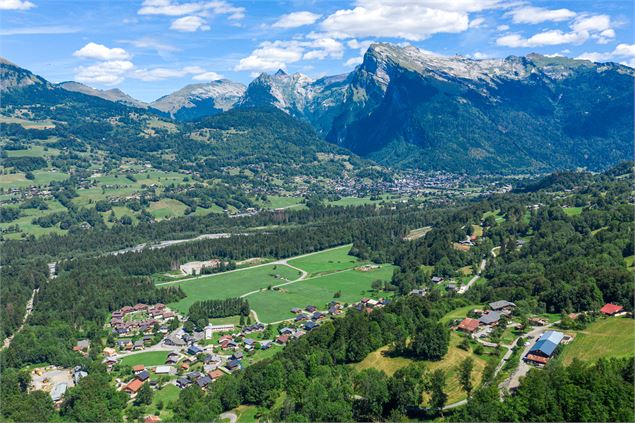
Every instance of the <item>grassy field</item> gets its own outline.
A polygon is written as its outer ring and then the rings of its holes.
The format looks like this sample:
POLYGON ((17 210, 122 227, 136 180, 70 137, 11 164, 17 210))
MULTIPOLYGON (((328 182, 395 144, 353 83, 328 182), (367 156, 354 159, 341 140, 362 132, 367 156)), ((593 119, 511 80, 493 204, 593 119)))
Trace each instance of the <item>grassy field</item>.
POLYGON ((350 250, 351 244, 332 249, 308 256, 288 261, 289 264, 302 269, 313 275, 320 273, 337 271, 359 266, 361 263, 358 258, 347 254, 350 250))
POLYGON ((447 324, 453 320, 458 319, 462 319, 466 317, 468 312, 474 309, 482 308, 482 305, 478 304, 470 304, 472 305, 465 306, 454 310, 446 314, 441 320, 442 323, 447 324))
POLYGON ((0 187, 5 189, 16 188, 25 188, 33 186, 44 186, 49 184, 54 181, 62 181, 68 179, 70 175, 62 172, 43 169, 41 170, 36 170, 32 172, 35 178, 31 180, 26 179, 25 174, 21 172, 3 175, 0 175, 0 187))
POLYGON ((59 155, 60 151, 58 149, 37 145, 31 145, 28 149, 18 150, 6 150, 7 157, 41 157, 46 158, 54 156, 59 155))
POLYGON ((486 217, 492 216, 495 218, 496 222, 502 222, 506 220, 504 216, 502 215, 501 214, 500 210, 495 210, 497 211, 490 211, 483 214, 483 219, 488 218, 486 217))
POLYGON ((574 358, 590 361, 594 361, 603 357, 626 357, 635 355, 635 322, 633 319, 613 317, 599 320, 593 323, 583 330, 576 333, 576 337, 570 344, 563 347, 563 350, 558 359, 567 364, 571 363, 574 358))
POLYGON ((162 219, 177 216, 182 216, 187 208, 187 206, 179 201, 172 199, 167 198, 158 201, 150 203, 148 210, 154 217, 158 219, 162 219))
POLYGON ((142 364, 147 367, 150 367, 164 364, 166 360, 168 353, 165 351, 150 351, 127 356, 126 356, 121 359, 121 364, 124 365, 134 366, 135 365, 142 364))
POLYGON ((624 259, 626 267, 630 270, 634 270, 635 264, 635 255, 631 256, 629 256, 624 259))
POLYGON ((266 202, 261 202, 262 206, 274 209, 283 208, 287 208, 305 206, 300 202, 304 201, 302 197, 297 197, 275 196, 268 196, 268 197, 266 202))
POLYGON ((247 297, 251 307, 257 312, 260 320, 264 322, 273 322, 294 317, 289 310, 294 307, 303 308, 308 305, 314 305, 323 311, 327 303, 335 299, 343 303, 357 302, 363 297, 377 296, 371 290, 371 285, 374 280, 390 280, 393 273, 393 265, 382 265, 382 267, 372 271, 364 272, 351 269, 307 279, 281 288, 280 290, 262 291, 247 297), (341 290, 341 296, 334 299, 334 293, 341 290))
POLYGON ((186 313, 193 302, 201 300, 214 299, 222 299, 239 296, 255 290, 266 288, 270 285, 275 285, 299 278, 298 271, 287 266, 281 265, 269 265, 202 277, 182 282, 176 282, 170 285, 180 284, 187 297, 169 306, 182 313, 186 313))
POLYGON ((563 208, 563 212, 564 211, 566 215, 571 216, 577 216, 581 214, 583 209, 582 207, 566 207, 568 208, 563 208))
POLYGON ((430 232, 432 228, 429 226, 411 230, 405 238, 405 240, 411 241, 414 240, 418 239, 425 236, 428 232, 430 232))
MULTIPOLYGON (((488 362, 486 356, 479 356, 459 348, 457 346, 461 341, 460 336, 454 332, 451 334, 450 345, 447 355, 441 360, 434 362, 428 361, 424 361, 428 370, 433 371, 439 369, 445 370, 446 376, 446 384, 445 391, 448 396, 448 405, 466 398, 466 394, 462 389, 457 377, 457 368, 462 361, 471 356, 474 360, 474 369, 472 373, 472 379, 474 386, 478 386, 484 369, 488 362)), ((400 369, 416 361, 414 360, 402 357, 390 357, 387 353, 388 347, 383 347, 369 354, 362 362, 352 365, 352 367, 359 371, 369 368, 373 368, 383 371, 390 376, 400 369)), ((492 355, 491 359, 496 359, 492 355)))
POLYGON ((173 418, 173 413, 171 409, 167 407, 169 403, 174 403, 178 398, 181 390, 176 385, 170 384, 166 384, 160 389, 154 392, 152 403, 147 408, 144 415, 154 415, 158 409, 159 402, 163 403, 163 407, 159 415, 163 421, 169 421, 173 418))

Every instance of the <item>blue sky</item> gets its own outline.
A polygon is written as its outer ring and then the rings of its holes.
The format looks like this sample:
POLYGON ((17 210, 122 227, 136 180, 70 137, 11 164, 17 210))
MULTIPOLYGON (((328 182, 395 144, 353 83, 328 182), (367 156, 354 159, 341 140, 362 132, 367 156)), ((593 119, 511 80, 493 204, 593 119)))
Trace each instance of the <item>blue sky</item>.
POLYGON ((349 72, 358 64, 365 49, 373 41, 405 43, 442 55, 458 54, 476 58, 504 57, 534 52, 635 65, 633 1, 514 1, 492 0, 250 0, 0 0, 0 55, 54 82, 76 80, 97 88, 117 87, 141 100, 150 101, 191 83, 208 81, 222 77, 246 83, 261 72, 274 72, 279 68, 315 77, 349 72))

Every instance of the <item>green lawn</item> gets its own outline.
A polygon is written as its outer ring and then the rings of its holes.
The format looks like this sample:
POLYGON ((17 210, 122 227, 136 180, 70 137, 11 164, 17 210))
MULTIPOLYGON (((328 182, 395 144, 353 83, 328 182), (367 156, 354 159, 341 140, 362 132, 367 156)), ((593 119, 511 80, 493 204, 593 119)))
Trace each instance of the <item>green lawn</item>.
POLYGON ((279 290, 263 291, 254 294, 247 297, 251 307, 258 313, 259 319, 263 322, 273 322, 294 317, 289 310, 294 307, 303 308, 308 305, 313 305, 324 311, 328 302, 335 299, 343 303, 350 303, 359 301, 362 297, 381 296, 386 294, 381 293, 375 296, 371 289, 371 285, 374 280, 380 279, 386 281, 391 279, 394 266, 387 264, 376 270, 365 272, 350 269, 339 272, 311 278, 292 284, 283 287, 279 290), (341 296, 334 299, 334 293, 341 290, 341 296))
POLYGON ((124 365, 134 366, 135 365, 142 364, 147 367, 150 367, 164 364, 167 358, 168 352, 164 351, 150 351, 127 356, 126 356, 121 359, 121 364, 124 365))
POLYGON ((187 208, 187 206, 179 201, 172 199, 167 198, 154 202, 150 203, 148 210, 155 218, 160 219, 178 216, 182 216, 187 208))
POLYGON ((462 307, 458 308, 448 313, 441 318, 441 323, 447 324, 452 321, 456 319, 462 319, 466 317, 468 312, 478 308, 482 308, 482 305, 478 304, 472 304, 462 307))
POLYGON ((626 357, 635 355, 635 321, 632 319, 616 317, 604 318, 593 323, 583 330, 576 333, 576 337, 569 345, 565 345, 558 359, 568 364, 575 358, 583 360, 594 361, 603 357, 626 357))
POLYGON ((7 189, 12 188, 24 188, 32 186, 45 186, 54 181, 62 181, 69 178, 70 175, 60 172, 44 169, 36 170, 32 172, 35 178, 34 180, 30 180, 26 179, 24 173, 20 172, 6 175, 0 175, 0 187, 7 189))
POLYGON ((165 384, 161 389, 154 391, 152 402, 148 407, 144 415, 154 415, 157 410, 157 406, 159 402, 163 402, 163 407, 159 415, 163 421, 171 421, 173 414, 172 410, 167 407, 169 403, 174 403, 178 399, 181 389, 172 384, 165 384))
POLYGON ((213 299, 222 299, 239 296, 255 290, 266 288, 270 285, 275 285, 299 278, 298 271, 287 266, 281 265, 269 265, 259 267, 212 275, 181 282, 169 283, 170 287, 178 284, 186 293, 187 297, 169 306, 182 313, 186 313, 194 301, 213 299))
POLYGON ((635 255, 631 255, 633 256, 629 256, 624 259, 626 266, 629 270, 634 270, 635 264, 635 255))
POLYGON ((313 275, 320 273, 336 271, 350 268, 358 266, 363 263, 356 257, 347 254, 350 250, 351 244, 332 249, 308 256, 291 260, 287 263, 302 269, 313 275))
POLYGON ((275 196, 267 196, 267 201, 260 203, 265 207, 275 209, 282 208, 297 207, 302 206, 301 202, 303 201, 303 197, 297 197, 275 196))
POLYGON ((564 211, 566 215, 571 216, 577 216, 581 214, 583 209, 582 207, 566 207, 568 208, 563 208, 563 212, 564 211))
POLYGON ((10 157, 42 157, 44 158, 59 155, 59 150, 54 148, 48 148, 44 146, 36 145, 31 145, 28 149, 20 150, 6 150, 7 156, 10 157))

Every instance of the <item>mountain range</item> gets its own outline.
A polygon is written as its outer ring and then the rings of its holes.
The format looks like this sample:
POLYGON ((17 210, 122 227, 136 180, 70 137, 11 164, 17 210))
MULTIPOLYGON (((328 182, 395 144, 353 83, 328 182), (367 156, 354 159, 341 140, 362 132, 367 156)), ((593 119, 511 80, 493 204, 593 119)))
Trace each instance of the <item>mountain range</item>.
POLYGON ((321 138, 382 164, 390 166, 461 172, 488 172, 517 173, 579 167, 599 169, 633 155, 633 87, 635 69, 615 63, 601 63, 531 54, 524 57, 478 60, 459 56, 447 57, 434 55, 410 46, 404 47, 388 44, 372 44, 364 55, 363 62, 350 73, 314 79, 300 73, 288 74, 281 70, 272 75, 263 73, 246 86, 226 80, 190 85, 150 103, 142 103, 117 90, 98 90, 73 82, 52 84, 6 61, 0 63, 3 78, 0 89, 15 94, 36 82, 138 108, 179 121, 190 121, 236 109, 272 106, 310 124, 321 138))

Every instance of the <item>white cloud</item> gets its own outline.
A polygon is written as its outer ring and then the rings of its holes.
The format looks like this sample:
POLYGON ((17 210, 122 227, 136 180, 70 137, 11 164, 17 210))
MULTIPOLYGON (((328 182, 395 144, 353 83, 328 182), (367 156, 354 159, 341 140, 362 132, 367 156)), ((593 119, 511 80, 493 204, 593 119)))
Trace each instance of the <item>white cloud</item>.
POLYGON ((223 79, 223 75, 219 74, 215 72, 203 72, 205 73, 198 74, 192 77, 193 80, 204 81, 214 81, 218 80, 223 79))
POLYGON ((571 31, 565 32, 561 30, 548 30, 535 34, 528 38, 523 37, 519 34, 511 34, 500 37, 496 40, 496 44, 502 46, 515 48, 520 47, 535 47, 551 45, 570 44, 582 44, 590 38, 596 39, 601 44, 608 42, 615 34, 611 27, 611 21, 609 15, 581 15, 576 18, 570 26, 571 31))
POLYGON ((158 53, 172 53, 180 51, 180 49, 172 45, 163 43, 153 38, 148 37, 144 37, 139 39, 133 40, 125 40, 121 42, 123 42, 131 44, 137 48, 154 50, 158 53))
POLYGON ((635 44, 627 44, 623 43, 616 46, 614 50, 610 52, 587 52, 580 55, 575 59, 588 60, 595 62, 619 61, 619 63, 632 67, 635 67, 635 44))
POLYGON ((347 60, 344 64, 345 67, 352 67, 361 64, 363 61, 363 56, 357 56, 359 57, 354 57, 347 60))
POLYGON ((536 24, 548 21, 558 22, 570 19, 576 16, 575 12, 565 8, 559 9, 548 9, 530 6, 523 6, 507 13, 506 16, 511 16, 514 23, 523 24, 536 24))
POLYGON ((185 32, 206 31, 210 29, 207 19, 210 15, 228 15, 228 19, 233 20, 239 20, 245 17, 245 8, 241 7, 237 7, 223 0, 207 1, 181 2, 173 0, 145 0, 137 13, 141 15, 156 15, 177 17, 182 16, 172 22, 170 28, 177 31, 185 32))
POLYGON ((230 19, 240 19, 244 17, 245 8, 241 7, 236 7, 225 1, 209 1, 187 2, 182 3, 172 0, 146 0, 142 3, 142 7, 138 10, 138 14, 143 15, 183 16, 198 13, 210 12, 217 15, 224 14, 228 14, 230 19))
POLYGON ((506 31, 510 29, 510 26, 508 25, 502 24, 504 25, 498 25, 496 29, 501 32, 506 31))
POLYGON ((363 56, 363 55, 373 42, 376 42, 373 40, 369 40, 359 41, 355 39, 350 39, 352 40, 347 41, 347 46, 352 49, 358 49, 361 56, 363 56))
POLYGON ((469 26, 469 13, 480 11, 494 7, 498 4, 498 0, 455 0, 451 1, 439 0, 357 0, 356 5, 353 9, 345 9, 339 10, 328 16, 320 25, 323 30, 338 38, 369 37, 367 36, 401 38, 413 41, 420 41, 436 33, 457 33, 467 30, 469 26))
POLYGON ((472 54, 472 57, 479 60, 483 59, 487 59, 492 57, 492 56, 486 53, 481 52, 477 51, 472 54))
POLYGON ((482 26, 485 22, 485 18, 481 17, 480 17, 470 20, 469 24, 469 28, 477 28, 482 26))
POLYGON ((0 0, 0 10, 28 10, 37 6, 34 3, 24 0, 0 0))
POLYGON ((76 33, 80 31, 80 28, 73 27, 67 26, 34 26, 30 27, 10 28, 0 29, 0 35, 4 36, 17 35, 31 35, 54 34, 63 34, 76 33))
POLYGON ((125 60, 114 60, 110 61, 100 62, 90 66, 81 66, 75 69, 75 79, 80 82, 87 83, 93 83, 109 85, 114 85, 122 82, 126 73, 135 67, 132 62, 125 60))
POLYGON ((182 32, 194 32, 198 30, 205 31, 210 30, 210 26, 206 24, 206 20, 198 16, 186 16, 177 19, 172 22, 170 28, 171 29, 182 32))
POLYGON ((73 56, 83 58, 93 59, 106 61, 117 60, 126 60, 131 58, 131 55, 122 48, 109 48, 104 45, 90 42, 88 44, 73 53, 73 56))
POLYGON ((293 63, 303 60, 321 60, 328 57, 335 58, 340 58, 343 56, 344 48, 343 44, 338 41, 328 37, 319 38, 318 34, 310 34, 313 39, 265 42, 261 43, 258 49, 254 50, 249 56, 240 60, 238 65, 234 69, 237 71, 252 71, 267 72, 279 69, 286 69, 287 64, 293 63))
POLYGON ((316 22, 321 16, 321 15, 305 11, 300 12, 295 12, 283 15, 271 26, 278 28, 294 28, 298 27, 312 24, 316 22))
POLYGON ((200 75, 206 73, 204 69, 198 66, 188 66, 180 69, 163 68, 143 69, 137 69, 129 75, 130 77, 144 81, 157 81, 166 79, 183 77, 189 75, 200 75))
POLYGON ((570 32, 566 33, 560 30, 549 30, 534 35, 528 38, 524 38, 518 34, 512 34, 501 37, 496 40, 496 44, 502 46, 515 48, 518 47, 536 47, 550 45, 557 45, 571 43, 581 43, 588 39, 588 33, 582 33, 570 32))

